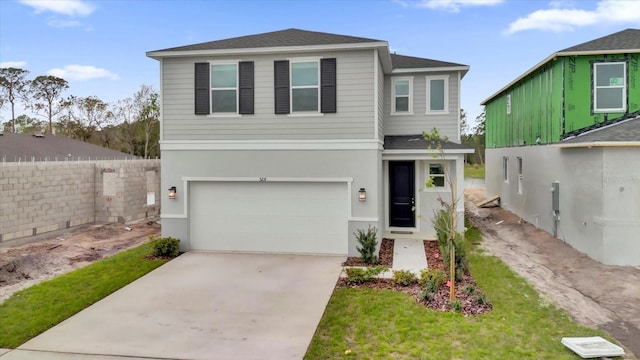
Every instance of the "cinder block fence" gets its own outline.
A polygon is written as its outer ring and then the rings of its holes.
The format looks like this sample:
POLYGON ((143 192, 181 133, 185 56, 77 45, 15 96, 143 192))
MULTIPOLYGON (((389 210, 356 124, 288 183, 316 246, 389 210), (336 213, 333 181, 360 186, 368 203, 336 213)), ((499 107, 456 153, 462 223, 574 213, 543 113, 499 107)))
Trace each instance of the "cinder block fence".
POLYGON ((108 160, 102 161, 7 163, 0 163, 0 242, 90 223, 123 222, 160 215, 160 160, 108 160))

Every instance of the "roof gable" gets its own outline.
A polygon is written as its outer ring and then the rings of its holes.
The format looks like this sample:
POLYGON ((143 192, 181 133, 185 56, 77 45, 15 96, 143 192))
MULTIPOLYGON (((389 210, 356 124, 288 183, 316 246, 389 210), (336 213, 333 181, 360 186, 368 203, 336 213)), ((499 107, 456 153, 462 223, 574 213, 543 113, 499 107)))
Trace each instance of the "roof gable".
POLYGON ((231 38, 165 49, 157 51, 187 51, 210 50, 240 49, 247 48, 278 47, 301 46, 348 44, 363 43, 382 42, 382 40, 371 39, 351 36, 341 35, 290 28, 290 29, 245 36, 231 38))
POLYGON ((640 29, 627 29, 622 31, 596 39, 561 50, 560 53, 567 52, 586 52, 609 51, 619 50, 622 51, 627 50, 640 51, 640 29))

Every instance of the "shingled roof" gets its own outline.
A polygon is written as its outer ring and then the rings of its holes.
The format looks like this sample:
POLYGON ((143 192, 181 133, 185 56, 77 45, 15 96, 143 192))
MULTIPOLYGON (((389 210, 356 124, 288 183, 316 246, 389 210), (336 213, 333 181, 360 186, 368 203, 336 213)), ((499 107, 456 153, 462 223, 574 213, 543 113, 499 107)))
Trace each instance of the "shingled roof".
POLYGON ((361 43, 384 42, 380 40, 319 32, 290 28, 290 29, 231 38, 189 45, 170 48, 161 50, 157 50, 158 52, 171 51, 184 51, 217 50, 270 47, 310 46, 317 45, 323 45, 346 44, 361 43))
POLYGON ((640 113, 637 113, 634 117, 609 125, 604 126, 600 128, 580 134, 576 136, 563 141, 559 144, 579 144, 583 143, 592 145, 599 142, 607 143, 618 142, 636 142, 640 143, 640 113))
POLYGON ((76 140, 54 135, 38 136, 26 134, 8 133, 4 133, 0 138, 0 162, 20 162, 43 161, 86 160, 103 160, 126 159, 135 159, 135 156, 76 140))
MULTIPOLYGON (((425 140, 423 136, 418 134, 419 135, 408 135, 386 136, 384 138, 384 150, 424 150, 426 151, 430 148, 434 150, 439 146, 434 142, 429 142, 425 140)), ((451 141, 447 141, 441 140, 440 145, 443 150, 448 150, 452 149, 459 150, 467 150, 466 152, 474 153, 473 149, 451 141)))
POLYGON ((394 69, 417 68, 426 68, 449 67, 466 67, 467 65, 430 59, 425 58, 421 58, 403 55, 391 54, 392 65, 394 69))
POLYGON ((640 51, 640 29, 628 29, 612 34, 593 40, 561 50, 560 53, 567 52, 583 52, 606 51, 621 50, 619 51, 630 50, 635 52, 640 51))

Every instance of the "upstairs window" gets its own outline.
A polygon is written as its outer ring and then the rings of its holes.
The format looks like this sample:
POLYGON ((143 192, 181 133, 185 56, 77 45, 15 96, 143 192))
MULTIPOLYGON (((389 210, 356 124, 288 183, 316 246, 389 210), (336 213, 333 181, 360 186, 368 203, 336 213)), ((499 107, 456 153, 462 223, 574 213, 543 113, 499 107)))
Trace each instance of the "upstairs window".
POLYGON ((626 112, 627 108, 626 93, 627 95, 626 82, 626 62, 608 62, 604 63, 593 63, 593 112, 596 113, 622 112, 626 112))
POLYGON ((290 70, 291 72, 291 112, 318 112, 320 96, 319 87, 319 61, 312 61, 310 62, 291 62, 290 70))
POLYGON ((412 108, 412 78, 394 78, 392 81, 392 114, 411 114, 413 109, 412 108))
POLYGON ((448 76, 426 76, 426 114, 446 114, 449 112, 448 105, 448 76))
POLYGON ((337 63, 335 58, 325 58, 318 60, 279 60, 274 62, 274 114, 307 113, 336 113, 337 109, 336 80, 336 67, 337 63))
POLYGON ((237 64, 229 64, 211 65, 211 113, 237 113, 238 95, 238 73, 237 64))
POLYGON ((195 63, 194 114, 199 115, 221 115, 254 114, 254 63, 250 61, 244 62, 215 62, 195 63))

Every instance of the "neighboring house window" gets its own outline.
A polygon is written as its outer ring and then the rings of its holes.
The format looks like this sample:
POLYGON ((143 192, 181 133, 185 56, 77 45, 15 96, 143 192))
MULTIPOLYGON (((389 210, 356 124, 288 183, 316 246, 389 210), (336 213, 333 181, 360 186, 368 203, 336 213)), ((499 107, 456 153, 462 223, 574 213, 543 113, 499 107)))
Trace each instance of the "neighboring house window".
POLYGON ((511 114, 511 105, 512 95, 510 94, 508 94, 506 98, 506 113, 507 115, 511 114))
POLYGON ((195 63, 195 115, 202 115, 215 114, 219 115, 240 114, 254 114, 254 63, 250 61, 245 62, 227 63, 195 63))
POLYGON ((305 60, 295 61, 283 60, 274 62, 274 109, 276 114, 303 113, 336 113, 336 58, 328 58, 311 61, 305 60))
POLYGON ((448 76, 426 76, 426 114, 432 113, 436 114, 443 113, 448 113, 448 76))
POLYGON ((627 107, 626 104, 626 62, 608 62, 604 63, 593 63, 593 113, 622 112, 626 112, 627 107))
POLYGON ((429 163, 429 173, 428 175, 430 179, 431 185, 435 188, 445 188, 445 171, 444 164, 440 163, 429 163))
POLYGON ((504 156, 503 159, 503 179, 505 183, 508 183, 509 178, 508 177, 508 157, 504 156))
POLYGON ((412 108, 412 91, 413 89, 412 78, 392 78, 392 114, 411 114, 413 109, 412 108))
POLYGON ((517 159, 518 167, 518 194, 523 194, 523 161, 522 157, 518 157, 517 159))

